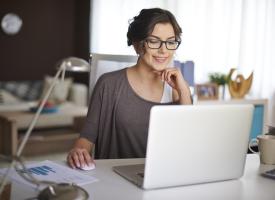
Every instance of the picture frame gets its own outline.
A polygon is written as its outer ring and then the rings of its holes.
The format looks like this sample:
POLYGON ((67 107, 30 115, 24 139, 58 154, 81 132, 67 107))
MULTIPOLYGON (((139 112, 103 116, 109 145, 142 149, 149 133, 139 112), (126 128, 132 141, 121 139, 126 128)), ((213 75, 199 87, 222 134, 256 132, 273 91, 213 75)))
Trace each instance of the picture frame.
POLYGON ((218 85, 215 83, 207 83, 205 84, 196 84, 195 89, 195 90, 197 97, 198 100, 218 100, 219 96, 219 94, 218 85))

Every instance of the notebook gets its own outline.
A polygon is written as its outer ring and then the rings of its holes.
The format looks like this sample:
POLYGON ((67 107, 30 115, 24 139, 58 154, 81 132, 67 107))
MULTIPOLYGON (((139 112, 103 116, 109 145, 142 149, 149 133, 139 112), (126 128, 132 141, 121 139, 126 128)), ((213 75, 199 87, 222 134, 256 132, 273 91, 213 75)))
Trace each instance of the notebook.
POLYGON ((253 112, 254 108, 253 105, 201 105, 185 106, 187 105, 175 106, 172 105, 168 106, 155 106, 151 108, 148 135, 147 148, 145 161, 145 165, 114 166, 113 170, 117 173, 133 183, 145 189, 163 188, 168 187, 195 184, 213 182, 240 178, 243 175, 248 145, 253 112))

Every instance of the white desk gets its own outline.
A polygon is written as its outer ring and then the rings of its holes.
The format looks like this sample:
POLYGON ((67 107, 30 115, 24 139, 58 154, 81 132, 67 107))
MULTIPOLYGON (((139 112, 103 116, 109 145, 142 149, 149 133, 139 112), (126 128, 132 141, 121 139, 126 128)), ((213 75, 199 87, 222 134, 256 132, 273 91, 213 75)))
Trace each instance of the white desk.
MULTIPOLYGON (((169 200, 177 199, 181 200, 186 199, 207 199, 216 200, 227 199, 238 200, 242 199, 259 200, 275 200, 275 180, 265 178, 259 175, 260 171, 274 168, 275 166, 259 165, 259 160, 258 155, 248 155, 245 170, 244 176, 237 180, 195 185, 153 190, 142 190, 118 175, 112 171, 112 166, 126 164, 136 164, 143 163, 145 159, 129 159, 107 160, 96 160, 97 166, 95 171, 85 172, 99 179, 99 181, 85 186, 84 188, 89 192, 90 199, 101 200, 169 200)), ((17 200, 35 196, 32 192, 27 192, 20 188, 12 187, 12 199, 17 200)))

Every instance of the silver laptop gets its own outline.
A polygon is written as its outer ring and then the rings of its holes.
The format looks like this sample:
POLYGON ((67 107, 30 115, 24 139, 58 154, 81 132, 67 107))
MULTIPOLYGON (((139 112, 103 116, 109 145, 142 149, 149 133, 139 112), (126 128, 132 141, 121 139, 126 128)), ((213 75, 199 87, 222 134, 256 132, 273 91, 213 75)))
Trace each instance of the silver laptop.
POLYGON ((243 175, 245 163, 254 106, 250 105, 194 105, 192 106, 155 106, 151 109, 145 166, 141 165, 115 166, 113 170, 128 180, 145 189, 150 189, 177 186, 202 183, 212 182, 225 180, 236 179, 243 175))

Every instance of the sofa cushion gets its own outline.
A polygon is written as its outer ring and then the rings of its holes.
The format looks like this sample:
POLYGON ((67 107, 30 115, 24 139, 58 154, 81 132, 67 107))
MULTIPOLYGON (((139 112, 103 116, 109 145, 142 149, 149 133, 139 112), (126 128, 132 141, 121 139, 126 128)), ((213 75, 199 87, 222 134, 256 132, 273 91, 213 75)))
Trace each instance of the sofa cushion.
MULTIPOLYGON (((72 86, 73 82, 72 78, 65 78, 64 81, 58 80, 49 97, 48 100, 49 101, 59 104, 64 102, 67 100, 71 86, 72 86)), ((46 76, 44 80, 44 84, 43 91, 41 97, 41 99, 45 96, 52 83, 54 79, 54 77, 48 76, 46 76)))
POLYGON ((0 82, 0 89, 2 89, 7 92, 8 92, 12 95, 13 95, 22 100, 27 101, 33 101, 38 100, 41 95, 42 87, 43 82, 38 80, 39 81, 14 81, 0 82))
POLYGON ((20 103, 22 100, 18 98, 14 95, 7 91, 3 89, 0 89, 0 105, 3 104, 13 104, 20 103))

